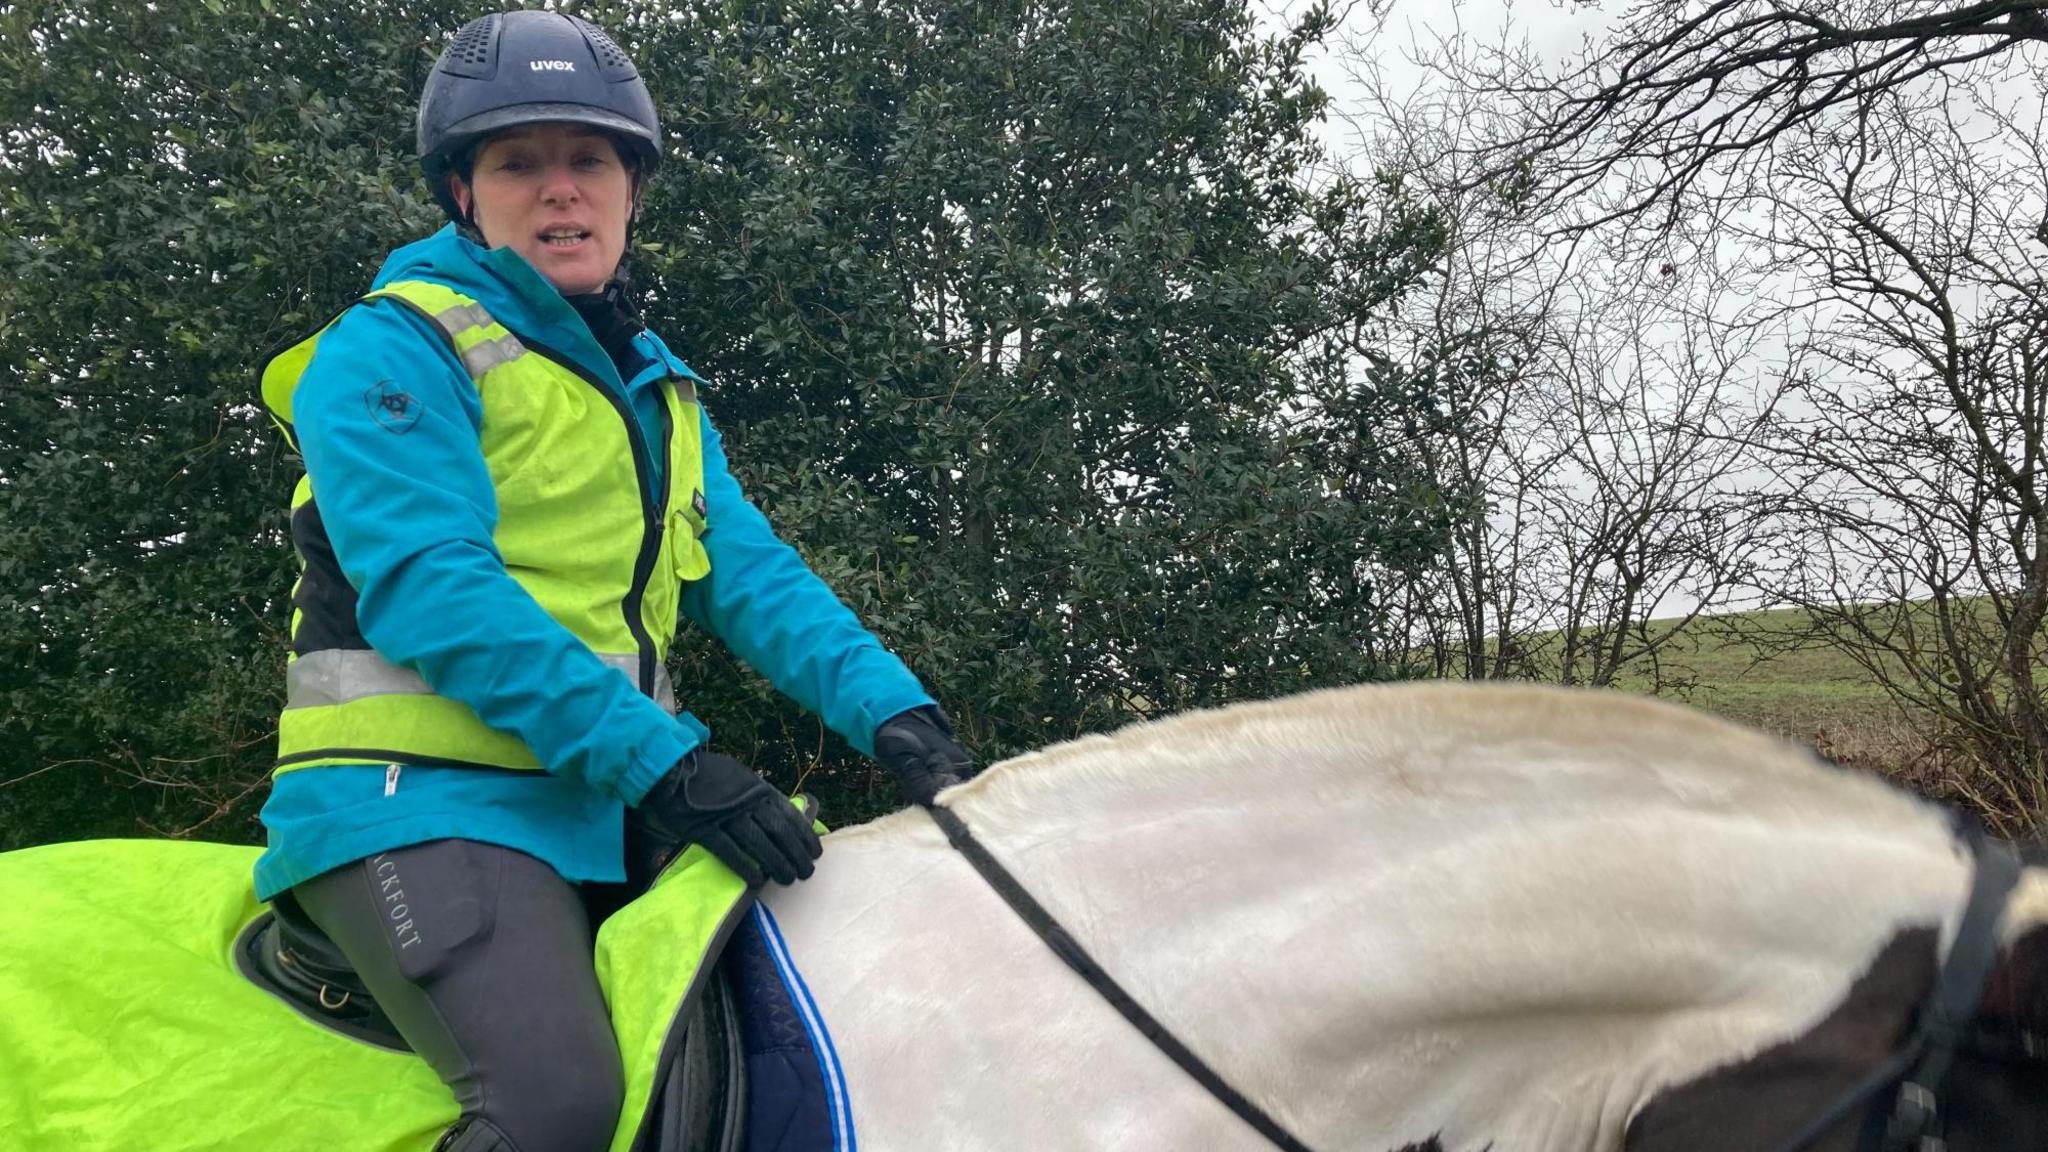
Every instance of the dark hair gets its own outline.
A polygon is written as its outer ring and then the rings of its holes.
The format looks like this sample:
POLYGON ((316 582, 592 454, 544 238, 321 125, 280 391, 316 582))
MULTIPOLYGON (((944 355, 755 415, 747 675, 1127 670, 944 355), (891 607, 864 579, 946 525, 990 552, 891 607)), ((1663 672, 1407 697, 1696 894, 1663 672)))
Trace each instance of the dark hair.
MULTIPOLYGON (((490 136, 473 141, 451 157, 448 166, 448 174, 458 176, 465 185, 473 185, 473 174, 476 160, 481 151, 490 141, 490 136)), ((601 134, 612 144, 615 154, 637 183, 645 175, 639 152, 617 134, 607 131, 601 134)))

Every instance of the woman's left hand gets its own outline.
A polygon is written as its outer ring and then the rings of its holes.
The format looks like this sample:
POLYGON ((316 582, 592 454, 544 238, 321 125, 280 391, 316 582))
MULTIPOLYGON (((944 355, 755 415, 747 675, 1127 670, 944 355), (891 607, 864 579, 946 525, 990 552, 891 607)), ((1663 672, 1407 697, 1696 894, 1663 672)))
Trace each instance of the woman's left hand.
POLYGON ((940 791, 961 782, 973 764, 966 750, 954 739, 950 722, 939 708, 929 704, 903 712, 883 723, 875 734, 875 758, 891 772, 906 800, 928 808, 940 791))

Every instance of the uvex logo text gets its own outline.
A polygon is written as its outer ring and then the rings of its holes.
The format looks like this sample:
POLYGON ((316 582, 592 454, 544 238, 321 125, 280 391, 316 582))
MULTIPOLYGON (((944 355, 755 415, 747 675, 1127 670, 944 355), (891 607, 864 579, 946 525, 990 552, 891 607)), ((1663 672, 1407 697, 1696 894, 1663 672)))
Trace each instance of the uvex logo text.
POLYGON ((564 60, 534 60, 529 62, 530 69, 536 71, 550 71, 571 72, 575 70, 573 62, 564 60))

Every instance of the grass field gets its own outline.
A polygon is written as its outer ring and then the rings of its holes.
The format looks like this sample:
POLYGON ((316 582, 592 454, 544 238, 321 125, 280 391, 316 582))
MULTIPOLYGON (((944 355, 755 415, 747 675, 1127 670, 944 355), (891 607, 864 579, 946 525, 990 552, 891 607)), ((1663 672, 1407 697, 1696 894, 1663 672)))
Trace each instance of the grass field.
MULTIPOLYGON (((1804 623, 1803 614, 1793 609, 1696 619, 1662 651, 1664 696, 1809 744, 1834 760, 1881 772, 1924 791, 1939 792, 1942 768, 1931 760, 1925 743, 1867 671, 1839 652, 1817 647, 1766 653, 1745 636, 1796 634, 1804 623)), ((1646 669, 1618 680, 1617 688, 1648 693, 1656 686, 1646 669)), ((1669 631, 1670 623, 1651 625, 1669 631)))
MULTIPOLYGON (((1866 717, 1876 710, 1890 710, 1886 696, 1866 671, 1842 653, 1817 647, 1765 654, 1744 637, 1767 631, 1782 634, 1799 630, 1804 614, 1790 610, 1697 619, 1662 651, 1663 678, 1679 685, 1666 691, 1717 713, 1784 730, 1866 717)), ((1654 688, 1646 668, 1619 681, 1616 686, 1642 692, 1654 688)), ((1670 623, 1651 625, 1668 633, 1670 623)))

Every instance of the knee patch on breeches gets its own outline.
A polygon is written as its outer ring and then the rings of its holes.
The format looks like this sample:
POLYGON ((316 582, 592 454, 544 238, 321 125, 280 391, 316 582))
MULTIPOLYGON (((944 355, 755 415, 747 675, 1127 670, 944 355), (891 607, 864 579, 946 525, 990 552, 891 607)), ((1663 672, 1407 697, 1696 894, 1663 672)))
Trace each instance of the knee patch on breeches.
POLYGON ((489 1122, 478 1117, 466 1117, 447 1130, 434 1146, 433 1152, 521 1152, 520 1148, 489 1122))

